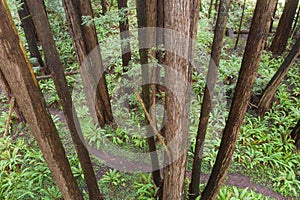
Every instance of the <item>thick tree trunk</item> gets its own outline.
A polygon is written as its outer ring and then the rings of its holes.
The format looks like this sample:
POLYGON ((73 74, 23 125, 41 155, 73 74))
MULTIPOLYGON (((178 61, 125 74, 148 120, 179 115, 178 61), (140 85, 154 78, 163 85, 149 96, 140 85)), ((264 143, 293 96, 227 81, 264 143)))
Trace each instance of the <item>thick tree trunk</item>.
POLYGON ((296 140, 295 141, 295 144, 298 150, 300 150, 300 119, 297 124, 291 133, 291 135, 292 139, 296 140))
POLYGON ((209 65, 209 69, 207 79, 202 106, 201 107, 201 113, 198 127, 196 144, 195 148, 193 165, 192 172, 192 176, 189 191, 190 199, 196 199, 199 195, 199 188, 201 168, 201 163, 200 152, 204 142, 205 137, 208 124, 209 116, 211 109, 211 104, 215 86, 216 82, 217 72, 217 68, 219 65, 221 53, 223 45, 223 39, 225 34, 228 15, 228 11, 230 6, 230 0, 220 0, 219 10, 218 15, 212 47, 211 60, 209 65))
POLYGON ((218 154, 209 180, 202 194, 201 199, 205 200, 208 199, 216 199, 218 193, 225 179, 228 168, 230 164, 235 147, 238 134, 246 112, 252 89, 264 46, 266 38, 268 34, 270 26, 270 23, 276 2, 276 0, 258 0, 255 10, 245 51, 239 76, 234 95, 231 108, 227 122, 224 130, 222 139, 218 154))
POLYGON ((286 47, 291 31, 293 22, 296 12, 299 1, 300 0, 287 0, 285 4, 284 9, 277 28, 276 31, 274 38, 270 47, 270 51, 276 56, 281 55, 284 51, 286 47))
POLYGON ((71 168, 65 154, 65 152, 54 124, 49 114, 46 109, 43 98, 25 52, 17 33, 16 28, 12 25, 13 23, 12 18, 4 1, 0 1, 0 67, 2 72, 6 78, 10 87, 15 95, 16 100, 20 106, 31 131, 35 138, 51 171, 53 177, 63 195, 64 199, 83 200, 83 197, 79 189, 75 179, 72 174, 71 168))
POLYGON ((37 30, 38 37, 40 38, 44 53, 53 79, 61 102, 64 113, 70 132, 80 163, 82 167, 89 194, 90 199, 94 200, 103 198, 100 194, 97 184, 97 182, 89 155, 89 153, 83 143, 78 133, 82 131, 76 128, 76 124, 79 124, 77 117, 73 112, 73 105, 71 96, 64 73, 62 64, 60 60, 58 52, 56 48, 49 22, 48 23, 47 15, 43 8, 43 0, 27 0, 28 4, 35 26, 37 30))
POLYGON ((27 41, 29 50, 31 57, 33 57, 37 58, 38 62, 38 64, 42 67, 45 74, 50 74, 50 73, 46 67, 42 59, 42 57, 38 49, 38 39, 32 18, 29 11, 26 0, 21 0, 22 6, 18 12, 21 21, 21 25, 24 30, 26 39, 27 41))
MULTIPOLYGON (((147 68, 148 61, 149 49, 143 48, 142 49, 142 45, 149 41, 146 40, 150 38, 144 34, 147 32, 141 28, 147 27, 150 19, 147 19, 147 10, 149 14, 149 7, 146 6, 152 6, 144 0, 137 0, 137 13, 139 33, 138 37, 140 48, 139 47, 140 61, 142 72, 143 85, 142 90, 142 97, 145 104, 146 109, 151 115, 153 118, 153 113, 150 112, 150 104, 151 100, 150 87, 151 89, 150 80, 150 72, 148 66, 147 68)), ((152 173, 153 179, 156 186, 161 187, 161 179, 159 167, 158 157, 155 152, 156 150, 155 139, 153 135, 154 131, 152 127, 147 129, 148 138, 147 136, 147 141, 149 148, 149 152, 154 152, 151 155, 151 161, 153 170, 152 173)), ((149 125, 149 120, 145 118, 147 125, 149 125)), ((156 7, 156 1, 154 5, 156 7)), ((154 121, 156 119, 151 119, 154 121)))
POLYGON ((128 8, 127 4, 127 0, 118 0, 118 9, 120 10, 125 9, 125 15, 120 15, 125 17, 125 19, 122 19, 119 23, 120 35, 121 43, 122 61, 123 68, 123 72, 125 72, 128 70, 127 67, 131 58, 131 51, 129 39, 129 25, 128 16, 128 12, 126 9, 128 8))
POLYGON ((269 108, 271 103, 271 101, 274 96, 276 91, 280 85, 284 78, 288 72, 288 71, 295 61, 300 54, 300 37, 299 37, 294 45, 292 49, 289 53, 280 67, 270 81, 265 89, 261 98, 258 105, 258 115, 262 117, 263 117, 269 108))
POLYGON ((166 116, 165 133, 166 141, 171 155, 166 156, 166 160, 169 164, 164 169, 163 193, 162 200, 173 199, 177 200, 186 198, 184 188, 185 184, 186 148, 188 137, 188 127, 189 111, 190 107, 189 86, 191 82, 193 49, 194 49, 192 40, 194 40, 196 35, 199 9, 199 1, 184 0, 179 2, 175 0, 164 1, 164 28, 175 32, 165 32, 164 38, 166 47, 165 59, 166 71, 166 86, 168 89, 166 92, 166 116), (177 31, 186 36, 188 38, 174 39, 179 36, 176 33, 177 31), (189 39, 187 45, 185 39, 189 39), (187 57, 182 57, 182 55, 187 55, 187 57))
POLYGON ((69 28, 70 32, 75 48, 76 55, 78 61, 81 66, 81 73, 87 100, 89 106, 90 112, 93 116, 94 122, 98 121, 101 127, 104 127, 106 124, 111 125, 113 122, 113 116, 111 108, 110 100, 107 88, 100 50, 98 43, 95 27, 94 25, 82 25, 82 16, 91 16, 93 19, 93 14, 91 5, 89 1, 85 1, 77 0, 73 1, 69 0, 64 0, 63 2, 66 15, 70 25, 69 28), (90 106, 95 105, 95 108, 90 106), (94 108, 96 111, 96 113, 94 112, 94 108))

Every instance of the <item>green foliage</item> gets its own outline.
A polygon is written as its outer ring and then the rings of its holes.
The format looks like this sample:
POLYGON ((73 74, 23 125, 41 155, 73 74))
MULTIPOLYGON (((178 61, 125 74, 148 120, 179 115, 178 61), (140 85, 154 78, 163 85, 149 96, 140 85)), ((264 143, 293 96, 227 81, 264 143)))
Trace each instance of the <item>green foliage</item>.
POLYGON ((256 199, 263 200, 268 200, 273 198, 265 197, 260 194, 258 194, 246 188, 247 189, 240 189, 236 187, 224 186, 220 191, 219 196, 218 194, 217 200, 239 200, 243 199, 252 200, 258 200, 256 199))
POLYGON ((43 158, 41 153, 36 145, 32 146, 28 146, 26 142, 25 138, 20 138, 13 140, 9 137, 4 138, 0 138, 0 152, 1 150, 0 159, 0 186, 1 184, 0 193, 0 199, 6 200, 13 199, 58 199, 62 197, 57 187, 54 183, 51 176, 50 171, 45 162, 43 158))

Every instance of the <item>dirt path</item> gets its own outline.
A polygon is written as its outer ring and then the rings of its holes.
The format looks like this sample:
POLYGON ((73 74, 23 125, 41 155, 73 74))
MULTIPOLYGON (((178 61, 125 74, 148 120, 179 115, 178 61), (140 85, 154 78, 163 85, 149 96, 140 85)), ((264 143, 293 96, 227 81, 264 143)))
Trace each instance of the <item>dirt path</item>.
MULTIPOLYGON (((257 193, 274 198, 280 200, 292 200, 295 198, 289 197, 285 197, 275 192, 269 188, 265 186, 252 182, 250 178, 240 174, 228 174, 227 176, 227 180, 226 180, 224 185, 233 186, 243 189, 247 188, 257 193)), ((206 183, 208 180, 210 175, 208 174, 203 174, 202 172, 200 182, 202 183, 206 183)))

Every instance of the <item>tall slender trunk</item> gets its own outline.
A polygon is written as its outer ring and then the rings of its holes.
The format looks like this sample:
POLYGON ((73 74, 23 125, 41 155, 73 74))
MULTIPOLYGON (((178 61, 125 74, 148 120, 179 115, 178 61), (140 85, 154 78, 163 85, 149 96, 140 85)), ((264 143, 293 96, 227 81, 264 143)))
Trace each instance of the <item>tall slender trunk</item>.
POLYGON ((81 135, 81 130, 77 127, 76 129, 76 124, 79 124, 77 116, 73 112, 73 105, 71 96, 64 73, 62 64, 60 60, 58 52, 56 48, 49 22, 47 18, 47 14, 45 12, 42 0, 27 0, 30 11, 39 37, 41 42, 50 71, 61 102, 64 113, 70 132, 73 141, 80 163, 82 167, 89 194, 90 199, 94 200, 99 199, 103 199, 102 194, 101 196, 97 184, 97 182, 89 155, 89 153, 80 138, 79 131, 81 135))
POLYGON ((270 81, 266 87, 260 100, 258 106, 258 115, 262 117, 264 116, 266 111, 269 109, 271 102, 272 98, 274 97, 275 93, 278 88, 291 67, 297 58, 300 54, 300 37, 299 37, 289 53, 280 67, 270 81))
POLYGON ((199 195, 199 190, 201 167, 201 162, 202 160, 200 156, 200 152, 204 142, 209 119, 209 115, 211 111, 212 97, 213 97, 217 74, 217 69, 219 65, 221 53, 223 45, 223 39, 225 34, 228 15, 228 11, 230 6, 230 0, 220 0, 218 15, 212 47, 211 59, 209 64, 209 68, 208 72, 207 81, 205 88, 204 96, 201 108, 201 114, 199 120, 196 143, 193 162, 192 175, 189 191, 190 199, 196 199, 199 195))
POLYGON ((242 27, 244 17, 244 13, 246 5, 246 0, 244 0, 243 6, 242 9, 242 14, 240 20, 238 32, 237 35, 238 33, 237 37, 234 49, 236 50, 238 46, 239 41, 242 27))
POLYGON ((122 13, 125 9, 124 16, 123 14, 119 16, 122 16, 126 19, 121 19, 121 21, 119 23, 120 35, 121 43, 122 61, 123 68, 123 72, 125 72, 128 70, 127 67, 131 58, 131 51, 129 39, 129 29, 128 12, 126 9, 128 8, 127 4, 127 0, 118 0, 118 9, 121 11, 123 9, 122 13))
POLYGON ((201 199, 205 200, 208 199, 216 199, 218 193, 225 179, 227 171, 229 167, 235 147, 238 134, 245 115, 249 100, 261 57, 261 56, 269 29, 274 7, 275 9, 276 0, 258 0, 256 6, 245 51, 236 88, 227 122, 223 134, 217 158, 208 182, 202 194, 201 199))
POLYGON ((296 12, 298 6, 299 0, 287 0, 285 4, 284 9, 279 22, 274 38, 270 47, 270 51, 275 55, 277 56, 282 54, 286 48, 287 43, 290 36, 291 31, 293 22, 296 12))
POLYGON ((300 7, 299 5, 298 9, 295 19, 294 25, 293 25, 291 37, 293 37, 295 33, 296 29, 296 28, 298 24, 300 13, 300 7))
POLYGON ((106 124, 111 125, 114 121, 112 112, 111 108, 110 99, 105 78, 105 74, 102 62, 101 53, 98 44, 97 36, 94 24, 82 25, 82 16, 91 16, 93 19, 93 13, 90 1, 77 0, 73 1, 69 0, 64 0, 63 2, 66 15, 69 22, 69 31, 72 38, 75 49, 76 56, 78 61, 81 66, 81 74, 88 104, 95 123, 98 121, 101 127, 104 127, 106 124), (95 104, 95 108, 91 107, 95 104))
POLYGON ((22 111, 31 131, 35 138, 42 152, 46 162, 59 189, 65 199, 79 200, 83 200, 83 196, 72 173, 70 165, 66 157, 65 151, 63 147, 54 124, 48 112, 47 112, 43 97, 38 86, 23 46, 22 45, 15 26, 5 1, 0 1, 0 68, 10 87, 15 95, 16 100, 22 111))
MULTIPOLYGON (((151 20, 151 18, 147 19, 147 17, 151 8, 146 6, 157 6, 155 1, 155 5, 150 4, 145 0, 137 0, 137 13, 139 33, 138 37, 140 48, 139 47, 140 61, 142 72, 143 85, 142 90, 142 97, 145 104, 146 110, 150 113, 152 118, 156 113, 150 112, 151 92, 150 94, 151 87, 150 83, 151 78, 149 69, 147 65, 149 61, 149 49, 142 48, 142 44, 148 42, 147 40, 152 36, 147 35, 147 31, 143 30, 143 28, 148 27, 148 24, 155 25, 152 24, 154 19, 151 20)), ((150 153, 151 151, 151 161, 153 170, 152 173, 153 179, 156 186, 161 187, 161 179, 159 167, 158 156, 156 150, 155 139, 153 135, 154 132, 153 127, 148 127, 147 132, 148 136, 147 141, 149 148, 150 153)), ((149 125, 148 119, 145 119, 148 126, 149 125)), ((156 8, 154 8, 154 9, 156 13, 156 8)), ((153 0, 150 2, 153 3, 153 0)))
POLYGON ((277 8, 279 0, 277 0, 276 3, 275 8, 273 14, 272 21, 271 19, 270 31, 268 32, 272 33, 273 29, 273 25, 276 15, 277 8))
POLYGON ((46 67, 42 59, 42 57, 38 49, 38 39, 32 18, 29 11, 26 0, 21 0, 22 6, 18 11, 19 16, 21 21, 21 25, 24 30, 26 39, 27 41, 29 50, 31 57, 33 57, 37 58, 38 62, 38 63, 43 69, 45 74, 50 74, 49 70, 46 67))
POLYGON ((104 15, 107 13, 108 9, 107 0, 99 0, 101 1, 102 13, 104 15))

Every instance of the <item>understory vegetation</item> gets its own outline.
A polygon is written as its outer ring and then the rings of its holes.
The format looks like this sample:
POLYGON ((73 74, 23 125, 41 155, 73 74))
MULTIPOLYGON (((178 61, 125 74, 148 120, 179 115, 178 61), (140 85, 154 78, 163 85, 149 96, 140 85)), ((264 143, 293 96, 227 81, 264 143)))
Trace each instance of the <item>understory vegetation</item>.
MULTIPOLYGON (((241 130, 230 169, 229 174, 238 174, 251 178, 251 183, 255 183, 257 187, 264 186, 285 197, 299 198, 300 184, 300 155, 290 137, 290 133, 300 117, 300 93, 299 58, 289 72, 286 78, 277 91, 271 107, 264 118, 258 117, 255 111, 259 98, 267 84, 281 64, 286 54, 275 58, 265 50, 262 59, 245 120, 241 130)), ((144 127, 144 111, 135 93, 141 93, 136 77, 140 74, 137 35, 134 2, 129 1, 129 16, 131 35, 132 58, 127 72, 123 72, 120 48, 115 42, 119 37, 118 21, 123 19, 118 13, 116 6, 112 6, 105 16, 101 15, 101 8, 99 1, 94 1, 95 17, 94 22, 97 28, 102 56, 106 68, 106 78, 112 99, 113 112, 116 119, 128 119, 117 123, 117 127, 108 127, 101 129, 93 124, 93 120, 89 116, 89 111, 85 103, 85 95, 80 91, 81 79, 79 74, 67 76, 68 83, 73 92, 73 99, 86 143, 98 149, 105 148, 108 141, 115 146, 131 152, 148 152, 147 140, 143 137, 144 127), (125 87, 134 88, 134 92, 127 96, 118 93, 125 87), (124 109, 121 105, 125 98, 129 98, 129 109, 124 109), (136 80, 132 82, 127 80, 136 80)), ((8 135, 4 135, 10 106, 4 96, 0 93, 0 199, 6 200, 15 199, 62 199, 62 195, 52 179, 51 174, 37 145, 27 126, 18 122, 12 114, 8 135)), ((210 174, 215 161, 228 114, 239 70, 241 65, 244 46, 246 42, 246 35, 242 35, 238 49, 234 51, 235 37, 226 37, 220 65, 216 91, 214 95, 214 103, 203 151, 202 173, 210 174)), ((92 157, 93 164, 98 181, 99 187, 107 199, 155 199, 156 187, 151 178, 151 173, 133 173, 118 171, 107 166, 98 157, 92 157)), ((206 73, 210 55, 210 47, 213 40, 213 17, 208 20, 206 11, 209 5, 209 1, 204 1, 200 15, 199 28, 197 39, 195 60, 200 66, 194 70, 193 79, 193 95, 190 113, 190 145, 188 151, 188 159, 192 161, 195 145, 195 140, 198 126, 200 110, 206 78, 206 73)), ((60 103, 52 79, 39 80, 39 85, 43 93, 48 107, 64 145, 73 172, 80 186, 84 185, 83 174, 62 113, 60 109, 60 103)), ((58 50, 66 71, 75 71, 79 70, 61 5, 48 0, 46 3, 58 50)), ((217 200, 238 199, 273 199, 250 188, 240 188, 238 181, 235 186, 224 183, 217 200)), ((229 17, 228 27, 234 30, 238 28, 241 6, 237 3, 233 3, 233 7, 229 17)), ((255 5, 251 2, 246 5, 245 19, 242 30, 249 30, 252 13, 255 5)), ((163 98, 160 99, 157 109, 157 116, 159 123, 163 127, 163 98)), ((18 17, 14 19, 26 48, 26 41, 18 17)), ((9 5, 12 11, 16 12, 18 1, 9 0, 9 5)), ((86 188, 82 188, 86 198, 88 198, 86 188)), ((191 171, 191 161, 186 170, 191 171)), ((158 148, 164 148, 158 140, 158 148)), ((186 184, 190 183, 187 175, 186 184)), ((86 24, 91 19, 86 18, 86 24)), ((40 76, 38 70, 35 76, 40 76)), ((204 182, 200 187, 204 189, 204 182)))

